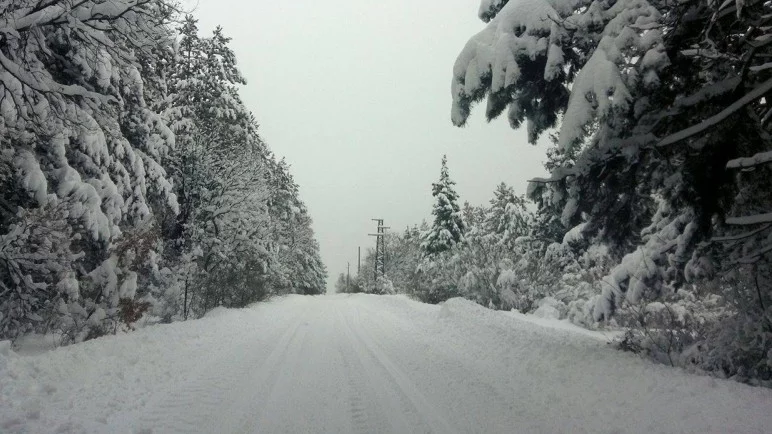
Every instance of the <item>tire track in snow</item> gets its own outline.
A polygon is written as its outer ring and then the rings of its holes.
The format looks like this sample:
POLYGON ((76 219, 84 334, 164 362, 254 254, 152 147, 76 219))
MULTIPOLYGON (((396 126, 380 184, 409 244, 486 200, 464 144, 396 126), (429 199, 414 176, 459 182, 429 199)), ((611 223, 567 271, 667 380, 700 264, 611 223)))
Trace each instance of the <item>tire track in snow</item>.
POLYGON ((267 383, 286 357, 288 347, 293 341, 304 321, 304 314, 309 307, 296 314, 298 318, 287 327, 278 339, 267 339, 265 335, 258 335, 266 330, 253 330, 257 334, 252 340, 247 336, 240 336, 230 344, 236 351, 223 351, 222 355, 214 358, 192 374, 190 378, 173 391, 158 394, 150 399, 145 407, 146 413, 138 418, 135 414, 131 417, 136 433, 193 433, 232 432, 236 421, 240 421, 249 415, 248 408, 254 406, 250 399, 267 383), (276 342, 265 357, 266 342, 276 342), (254 366, 261 366, 255 374, 254 366))
POLYGON ((306 341, 307 329, 306 315, 307 311, 304 311, 290 329, 283 336, 257 371, 251 374, 253 381, 249 381, 248 394, 240 400, 240 406, 232 409, 232 416, 229 421, 238 420, 238 423, 228 423, 220 424, 219 427, 230 427, 225 430, 220 429, 219 432, 226 432, 245 433, 260 432, 260 424, 264 417, 265 407, 263 403, 271 399, 274 393, 275 387, 282 371, 288 367, 288 361, 297 361, 301 356, 306 341))
POLYGON ((394 311, 386 309, 376 309, 360 300, 354 301, 361 317, 362 330, 405 372, 415 372, 416 386, 435 407, 440 407, 457 432, 508 432, 512 428, 508 424, 500 425, 501 414, 519 412, 518 404, 519 396, 528 394, 525 388, 512 388, 512 361, 496 367, 488 367, 491 357, 465 357, 469 354, 485 355, 490 353, 492 346, 481 345, 476 339, 472 340, 465 334, 454 334, 448 339, 448 323, 437 323, 437 314, 426 315, 424 311, 415 316, 395 315, 394 311), (496 372, 500 374, 492 377, 488 372, 496 372), (462 351, 458 348, 473 346, 462 351), (424 333, 415 333, 418 328, 424 333), (452 346, 442 342, 453 342, 452 346), (488 405, 479 405, 484 401, 488 405))
MULTIPOLYGON (((448 422, 441 412, 432 405, 415 384, 386 354, 373 338, 363 331, 362 323, 358 306, 349 306, 347 311, 352 313, 345 319, 345 327, 347 334, 351 337, 353 346, 356 350, 363 366, 370 366, 367 373, 376 385, 382 385, 385 391, 391 391, 392 399, 388 401, 392 407, 398 404, 401 408, 392 408, 391 415, 408 414, 413 416, 414 420, 393 432, 431 432, 443 434, 457 432, 448 422)), ((409 421, 401 419, 402 424, 409 421)))
MULTIPOLYGON (((253 383, 252 393, 237 412, 234 419, 239 420, 238 424, 233 424, 233 429, 220 430, 217 432, 232 432, 242 434, 266 432, 265 426, 268 422, 270 405, 280 401, 284 407, 288 403, 286 399, 277 398, 281 391, 276 388, 280 381, 292 381, 294 374, 301 371, 299 366, 306 361, 309 356, 307 349, 310 342, 308 338, 309 332, 309 322, 305 312, 293 327, 293 332, 282 337, 282 341, 277 345, 257 372, 253 374, 256 379, 253 383)), ((293 411, 303 411, 294 407, 293 411)))
POLYGON ((352 346, 356 344, 348 328, 347 322, 342 311, 338 310, 336 325, 340 332, 339 336, 345 336, 345 340, 340 341, 338 347, 342 361, 341 367, 348 373, 347 380, 348 392, 348 408, 353 433, 382 433, 390 431, 391 423, 383 413, 382 406, 377 398, 366 374, 366 369, 361 360, 352 350, 352 346))

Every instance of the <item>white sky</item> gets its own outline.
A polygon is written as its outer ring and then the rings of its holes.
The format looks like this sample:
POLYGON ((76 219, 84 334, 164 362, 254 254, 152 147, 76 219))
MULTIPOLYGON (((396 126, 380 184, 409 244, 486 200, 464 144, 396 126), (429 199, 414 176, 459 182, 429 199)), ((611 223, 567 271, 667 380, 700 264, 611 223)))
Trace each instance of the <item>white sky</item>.
POLYGON ((198 0, 195 13, 202 31, 207 33, 220 24, 235 50, 241 71, 249 83, 240 94, 260 124, 261 135, 276 154, 286 158, 314 222, 314 227, 329 274, 328 288, 332 288, 337 277, 350 261, 352 274, 356 272, 357 246, 364 252, 374 244, 372 218, 380 217, 395 231, 431 218, 431 183, 438 179, 441 156, 447 154, 451 178, 456 181, 461 200, 476 204, 488 203, 496 185, 502 181, 514 186, 518 193, 525 194, 526 180, 543 174, 544 147, 527 145, 525 130, 512 131, 503 117, 487 125, 481 106, 475 110, 467 128, 454 128, 450 121, 452 67, 456 57, 468 39, 485 25, 477 18, 478 0, 293 0, 289 1, 247 0, 198 0))

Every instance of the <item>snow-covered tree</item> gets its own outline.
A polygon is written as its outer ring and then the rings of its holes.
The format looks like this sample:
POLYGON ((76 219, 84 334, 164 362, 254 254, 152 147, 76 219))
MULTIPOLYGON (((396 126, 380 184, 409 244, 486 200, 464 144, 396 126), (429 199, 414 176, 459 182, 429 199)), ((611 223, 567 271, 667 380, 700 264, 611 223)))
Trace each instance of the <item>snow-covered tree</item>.
POLYGON ((422 248, 429 256, 448 251, 463 239, 464 227, 457 201, 458 196, 454 189, 455 182, 450 179, 447 164, 447 157, 443 155, 441 166, 440 177, 437 183, 432 183, 432 195, 436 201, 432 212, 434 219, 432 226, 423 236, 422 248))
POLYGON ((454 278, 458 279, 458 286, 462 295, 466 298, 473 300, 484 306, 493 307, 501 307, 501 301, 497 279, 501 271, 502 262, 508 253, 503 245, 498 243, 497 233, 487 231, 495 226, 493 214, 490 209, 482 207, 473 207, 466 203, 464 209, 466 233, 463 241, 454 252, 454 256, 448 261, 453 263, 454 278))
MULTIPOLYGON (((392 233, 386 236, 391 259, 386 263, 386 271, 396 290, 430 303, 436 303, 454 296, 462 296, 493 308, 516 308, 527 309, 539 295, 532 290, 537 286, 521 284, 531 276, 524 273, 532 262, 525 262, 521 239, 530 234, 532 217, 526 209, 523 198, 516 196, 510 187, 502 184, 497 187, 489 207, 473 206, 466 202, 460 213, 465 231, 463 239, 448 250, 427 257, 421 241, 421 234, 429 233, 431 229, 427 226, 422 232, 417 227, 409 228, 402 234, 392 233), (508 278, 506 282, 500 279, 506 271, 508 278), (517 283, 512 279, 517 275, 517 283)), ((370 261, 371 253, 365 258, 370 261)))
POLYGON ((422 252, 421 247, 421 236, 422 230, 417 226, 407 227, 403 233, 389 233, 386 237, 385 241, 387 248, 388 260, 385 265, 385 271, 396 290, 414 296, 420 294, 425 284, 425 276, 418 271, 418 266, 421 261, 422 252))
POLYGON ((284 230, 283 223, 273 220, 268 208, 270 199, 278 194, 270 180, 276 160, 258 134, 256 122, 240 100, 236 86, 244 84, 226 37, 218 27, 210 37, 199 37, 194 18, 179 19, 173 4, 162 1, 101 0, 46 2, 25 0, 0 2, 0 208, 0 340, 31 332, 59 332, 66 341, 77 341, 130 327, 148 309, 166 321, 201 313, 217 305, 240 306, 274 293, 271 270, 289 266, 289 286, 300 292, 318 292, 324 289, 325 272, 305 209, 295 193, 293 204, 299 204, 292 235, 300 240, 295 256, 281 257, 272 250, 273 235, 284 230))
POLYGON ((176 144, 163 161, 172 176, 180 207, 178 215, 166 214, 163 223, 166 239, 164 250, 167 268, 174 270, 165 285, 179 287, 183 316, 187 317, 191 305, 199 314, 217 305, 238 306, 262 299, 270 293, 264 282, 268 259, 267 245, 269 216, 267 210, 268 188, 266 180, 269 154, 266 146, 258 135, 256 122, 240 100, 235 86, 246 83, 237 68, 234 54, 228 46, 229 40, 218 26, 210 37, 200 37, 195 18, 186 15, 179 29, 180 38, 172 61, 161 66, 166 85, 164 98, 156 103, 175 134, 176 144))
POLYGON ((279 293, 295 293, 318 294, 325 292, 327 271, 321 259, 318 243, 315 239, 311 220, 305 205, 299 196, 299 188, 289 171, 289 167, 285 161, 271 159, 268 172, 269 197, 267 202, 270 220, 269 250, 272 258, 269 267, 269 280, 272 291, 279 293))
POLYGON ((484 220, 482 223, 485 233, 496 238, 496 243, 503 245, 510 249, 514 247, 515 242, 519 237, 527 235, 530 229, 531 223, 531 217, 525 206, 525 199, 515 195, 514 190, 505 184, 499 184, 494 192, 494 197, 490 202, 491 206, 486 210, 484 220))
MULTIPOLYGON (((716 272, 767 261, 769 227, 769 157, 771 141, 768 127, 772 69, 767 64, 772 6, 769 2, 668 2, 656 0, 586 1, 517 0, 501 1, 483 0, 480 17, 489 24, 467 43, 453 69, 453 123, 464 125, 472 104, 488 96, 487 116, 494 119, 506 109, 513 128, 526 121, 531 142, 547 129, 556 126, 555 147, 547 165, 552 175, 531 189, 531 196, 541 200, 540 220, 548 223, 550 236, 578 228, 591 247, 604 246, 619 265, 603 278, 603 293, 594 306, 595 319, 608 319, 621 306, 666 299, 685 284, 716 276, 716 272), (557 216, 564 229, 553 226, 557 216)), ((755 298, 761 307, 771 285, 760 284, 755 298)), ((758 324, 765 324, 766 307, 753 314, 758 324)))
POLYGON ((352 290, 350 275, 347 279, 346 273, 340 273, 336 281, 335 286, 336 293, 342 294, 343 293, 350 293, 357 292, 352 290))
POLYGON ((138 2, 129 0, 58 2, 22 1, 0 2, 0 130, 3 202, 0 218, 4 268, 0 285, 3 303, 0 315, 0 334, 7 337, 30 331, 62 330, 77 341, 117 316, 119 301, 135 297, 134 249, 116 250, 123 236, 152 224, 154 212, 163 209, 177 211, 177 202, 160 160, 173 142, 173 136, 160 117, 151 110, 145 98, 141 59, 150 59, 172 43, 167 25, 172 9, 167 3, 157 0, 138 2))
MULTIPOLYGON (((766 6, 748 7, 738 16, 739 6, 727 2, 721 12, 712 12, 708 3, 684 4, 637 0, 621 1, 611 4, 599 1, 567 3, 532 0, 517 0, 506 2, 482 2, 490 24, 463 49, 454 69, 454 123, 464 124, 472 103, 488 95, 488 117, 495 117, 508 106, 510 122, 516 127, 527 118, 532 141, 562 113, 557 145, 561 158, 547 182, 565 198, 561 219, 570 228, 581 222, 582 212, 588 217, 586 232, 603 234, 603 240, 623 252, 638 243, 640 234, 656 213, 655 196, 665 199, 671 212, 665 225, 681 234, 680 250, 665 240, 665 250, 680 255, 672 258, 674 276, 680 275, 698 241, 712 232, 712 217, 724 207, 720 205, 725 187, 714 181, 732 156, 723 145, 731 130, 716 125, 738 111, 731 104, 736 101, 742 106, 760 102, 765 90, 761 86, 737 100, 728 95, 744 86, 754 88, 766 71, 745 63, 758 59, 759 49, 741 48, 741 42, 762 36, 756 17, 761 17, 766 6), (734 22, 736 15, 748 22, 751 32, 734 22), (736 62, 716 62, 723 55, 735 58, 736 62), (687 24, 679 18, 685 14, 697 17, 687 24), (725 43, 717 48, 713 42, 719 34, 725 43)), ((757 134, 753 127, 739 137, 757 134)), ((620 295, 627 291, 617 285, 620 295)), ((743 143, 763 143, 763 139, 743 143)))

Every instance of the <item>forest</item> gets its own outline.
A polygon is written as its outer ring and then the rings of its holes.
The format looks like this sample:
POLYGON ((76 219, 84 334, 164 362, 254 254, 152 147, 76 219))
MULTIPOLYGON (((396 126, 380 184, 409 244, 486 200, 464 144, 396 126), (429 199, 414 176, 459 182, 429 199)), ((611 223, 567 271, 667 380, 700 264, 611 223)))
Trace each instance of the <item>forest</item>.
POLYGON ((462 47, 452 71, 452 123, 463 128, 475 104, 483 102, 486 119, 506 118, 513 129, 525 128, 532 144, 545 134, 551 142, 545 165, 551 176, 530 181, 525 198, 503 183, 496 188, 488 206, 465 204, 456 192, 444 157, 438 181, 430 186, 435 203, 429 220, 386 235, 385 274, 374 274, 375 251, 367 252, 359 276, 339 275, 335 285, 341 292, 404 293, 431 304, 462 296, 487 307, 565 319, 589 329, 625 329, 615 346, 668 364, 759 385, 772 385, 772 202, 770 198, 772 139, 770 132, 772 77, 772 3, 765 1, 614 1, 482 0, 478 17, 488 24, 462 47))
POLYGON ((238 87, 246 85, 222 28, 202 37, 195 19, 175 3, 162 0, 97 0, 75 1, 24 0, 0 2, 0 339, 15 339, 32 333, 55 335, 59 344, 75 343, 116 332, 132 330, 139 319, 152 324, 199 317, 215 307, 242 307, 278 294, 317 294, 325 291, 326 272, 311 225, 311 219, 288 166, 260 137, 257 121, 241 101, 238 87))

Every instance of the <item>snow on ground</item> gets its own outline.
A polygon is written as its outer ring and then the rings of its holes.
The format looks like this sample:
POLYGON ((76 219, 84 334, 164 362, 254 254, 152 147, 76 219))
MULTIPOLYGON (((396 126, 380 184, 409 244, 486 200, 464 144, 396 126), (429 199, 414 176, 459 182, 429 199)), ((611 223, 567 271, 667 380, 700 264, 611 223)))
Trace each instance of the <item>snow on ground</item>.
POLYGON ((506 314, 514 318, 519 321, 526 322, 557 330, 554 332, 559 334, 559 330, 563 330, 573 335, 580 334, 608 343, 612 342, 614 339, 622 336, 625 332, 617 329, 596 331, 584 328, 572 323, 567 319, 560 320, 554 317, 541 317, 534 314, 524 314, 514 310, 510 312, 500 312, 506 314))
POLYGON ((464 300, 453 299, 440 306, 425 305, 400 296, 336 295, 313 297, 290 296, 242 310, 221 310, 201 320, 145 328, 131 334, 107 337, 35 355, 19 355, 0 344, 0 432, 49 433, 111 432, 128 433, 372 432, 597 433, 763 433, 772 425, 772 390, 689 374, 611 349, 602 339, 543 319, 536 322, 515 313, 490 311, 464 300))

